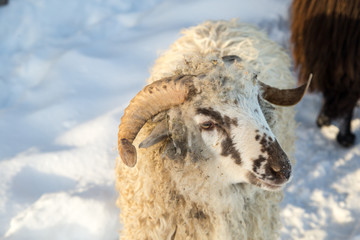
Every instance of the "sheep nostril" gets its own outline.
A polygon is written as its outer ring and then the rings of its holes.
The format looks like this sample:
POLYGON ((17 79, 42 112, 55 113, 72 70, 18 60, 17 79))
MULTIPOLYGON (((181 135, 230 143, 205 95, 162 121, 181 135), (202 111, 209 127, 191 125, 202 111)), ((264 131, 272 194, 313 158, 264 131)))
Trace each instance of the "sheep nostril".
POLYGON ((279 165, 273 165, 275 166, 271 166, 271 171, 272 169, 273 173, 277 173, 280 172, 281 168, 279 165))
POLYGON ((281 180, 288 180, 290 177, 291 173, 291 169, 287 167, 282 167, 279 165, 274 165, 270 167, 270 171, 271 173, 276 179, 281 180))

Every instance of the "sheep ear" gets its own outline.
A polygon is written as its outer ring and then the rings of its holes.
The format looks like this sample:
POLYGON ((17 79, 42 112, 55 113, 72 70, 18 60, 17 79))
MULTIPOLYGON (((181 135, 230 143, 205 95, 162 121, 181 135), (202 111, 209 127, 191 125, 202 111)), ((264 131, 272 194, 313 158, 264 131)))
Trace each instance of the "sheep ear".
POLYGON ((169 131, 167 121, 167 119, 166 118, 159 122, 153 130, 148 137, 139 144, 139 148, 147 148, 152 146, 160 142, 166 138, 169 137, 169 131))

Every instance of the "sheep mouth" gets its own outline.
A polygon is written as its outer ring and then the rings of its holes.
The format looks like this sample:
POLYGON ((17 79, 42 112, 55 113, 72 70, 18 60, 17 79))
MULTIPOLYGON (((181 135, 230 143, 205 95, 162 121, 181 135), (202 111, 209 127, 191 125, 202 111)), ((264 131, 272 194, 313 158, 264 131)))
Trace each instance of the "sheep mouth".
POLYGON ((249 172, 248 177, 250 183, 260 188, 270 191, 279 191, 285 186, 288 181, 285 181, 281 183, 274 183, 274 181, 262 179, 253 173, 251 172, 249 172))
POLYGON ((270 182, 259 179, 257 180, 259 181, 261 185, 260 187, 270 191, 278 191, 282 189, 286 184, 286 183, 279 184, 275 184, 270 182))

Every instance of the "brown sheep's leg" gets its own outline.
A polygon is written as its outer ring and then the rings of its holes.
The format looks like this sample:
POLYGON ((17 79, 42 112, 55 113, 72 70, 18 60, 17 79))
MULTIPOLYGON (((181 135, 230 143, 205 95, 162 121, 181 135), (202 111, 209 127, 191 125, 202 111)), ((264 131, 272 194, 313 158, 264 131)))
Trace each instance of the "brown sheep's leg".
POLYGON ((355 140, 355 136, 352 132, 351 134, 351 122, 353 113, 353 109, 344 116, 344 117, 340 119, 339 132, 337 136, 337 139, 338 143, 344 147, 350 147, 354 144, 355 140))
POLYGON ((325 114, 325 110, 327 106, 327 102, 324 100, 322 107, 316 121, 317 125, 317 126, 321 128, 323 126, 329 126, 331 123, 331 118, 329 117, 325 114))

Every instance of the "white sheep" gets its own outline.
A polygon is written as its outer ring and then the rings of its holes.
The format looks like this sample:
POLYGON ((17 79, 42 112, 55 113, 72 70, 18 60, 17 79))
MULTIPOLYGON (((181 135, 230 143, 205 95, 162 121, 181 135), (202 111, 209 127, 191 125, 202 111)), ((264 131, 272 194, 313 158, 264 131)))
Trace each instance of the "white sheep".
POLYGON ((121 218, 123 225, 120 239, 182 239, 279 239, 280 220, 279 215, 279 204, 283 196, 281 189, 289 180, 291 173, 291 164, 288 158, 294 163, 294 142, 295 125, 293 108, 278 107, 272 105, 288 106, 296 104, 302 97, 308 85, 289 90, 277 89, 293 87, 295 82, 289 70, 289 59, 282 49, 267 38, 265 34, 246 24, 242 24, 235 21, 207 22, 184 31, 184 35, 169 48, 156 62, 147 86, 135 96, 125 111, 119 130, 119 150, 122 161, 117 164, 117 187, 120 193, 118 204, 121 209, 121 218))

